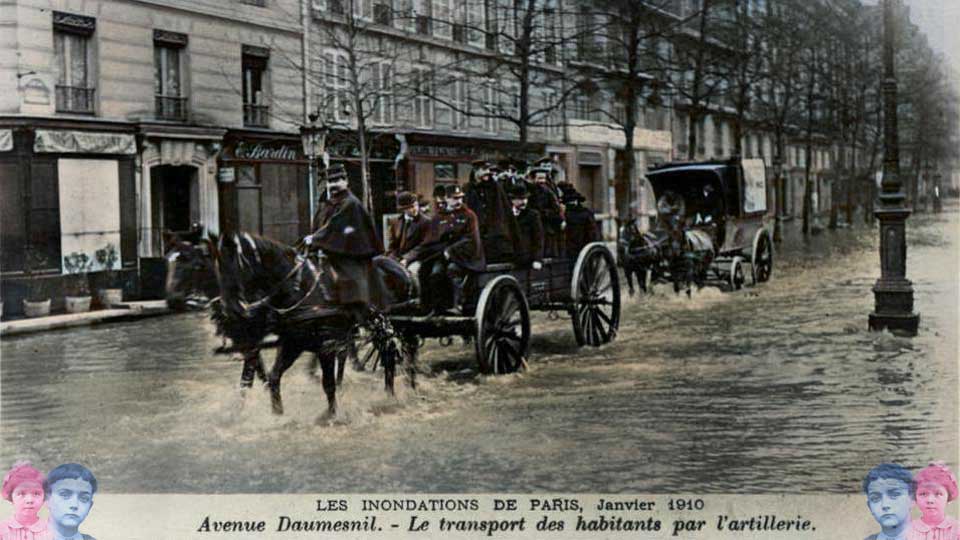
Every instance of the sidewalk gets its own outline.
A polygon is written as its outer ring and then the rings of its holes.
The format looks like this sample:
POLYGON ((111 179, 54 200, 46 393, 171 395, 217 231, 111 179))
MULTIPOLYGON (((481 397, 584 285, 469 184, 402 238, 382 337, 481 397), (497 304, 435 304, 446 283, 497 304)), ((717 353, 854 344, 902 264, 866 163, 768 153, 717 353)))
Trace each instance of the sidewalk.
POLYGON ((108 322, 121 322, 162 315, 171 313, 164 300, 154 300, 151 301, 125 302, 117 305, 110 309, 73 314, 64 314, 42 317, 0 322, 0 336, 5 337, 73 327, 93 325, 108 322))

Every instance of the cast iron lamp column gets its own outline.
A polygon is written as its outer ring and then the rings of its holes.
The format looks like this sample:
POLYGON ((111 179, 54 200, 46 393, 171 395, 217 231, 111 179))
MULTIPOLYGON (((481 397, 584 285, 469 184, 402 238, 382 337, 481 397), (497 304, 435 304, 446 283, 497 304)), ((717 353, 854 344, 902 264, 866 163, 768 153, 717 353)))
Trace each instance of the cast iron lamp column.
POLYGON ((905 205, 905 196, 900 178, 897 115, 897 84, 894 68, 894 25, 893 0, 884 0, 884 79, 882 85, 884 104, 884 151, 883 174, 879 196, 879 204, 875 214, 880 222, 880 250, 881 276, 873 287, 875 298, 875 310, 869 317, 870 330, 878 331, 885 328, 899 335, 915 336, 918 330, 919 315, 913 312, 913 290, 911 282, 906 278, 906 253, 905 222, 911 212, 905 205))
POLYGON ((316 163, 317 158, 323 154, 325 146, 325 140, 329 129, 325 126, 318 126, 317 121, 320 115, 316 113, 312 113, 308 115, 310 123, 300 128, 302 146, 305 157, 308 159, 308 173, 309 177, 308 184, 309 209, 310 219, 312 220, 316 212, 317 201, 318 197, 316 191, 317 184, 316 163))

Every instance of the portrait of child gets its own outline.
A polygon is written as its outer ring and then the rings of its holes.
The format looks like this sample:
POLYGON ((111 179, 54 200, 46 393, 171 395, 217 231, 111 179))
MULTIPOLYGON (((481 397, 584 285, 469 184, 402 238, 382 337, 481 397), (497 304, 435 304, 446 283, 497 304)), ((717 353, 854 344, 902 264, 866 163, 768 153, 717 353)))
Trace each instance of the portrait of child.
POLYGON ((880 532, 868 536, 866 540, 907 540, 907 535, 911 525, 910 514, 914 501, 914 483, 911 473, 899 465, 895 464, 880 464, 869 471, 863 482, 863 490, 866 495, 868 507, 881 528, 880 532))
POLYGON ((38 514, 44 503, 43 475, 27 461, 21 461, 16 463, 4 477, 2 484, 2 497, 12 503, 14 512, 11 518, 0 523, 0 540, 47 540, 49 536, 46 521, 40 519, 38 514))
POLYGON ((91 471, 79 464, 69 463, 58 466, 49 473, 44 486, 50 512, 49 530, 53 540, 94 540, 93 537, 79 532, 79 526, 87 516, 92 507, 94 495, 97 489, 97 481, 91 471))
POLYGON ((946 507, 947 503, 956 499, 958 495, 958 487, 957 478, 943 462, 933 462, 917 474, 914 479, 916 498, 916 505, 921 513, 921 519, 913 521, 907 540, 960 540, 960 525, 957 520, 946 516, 946 507))

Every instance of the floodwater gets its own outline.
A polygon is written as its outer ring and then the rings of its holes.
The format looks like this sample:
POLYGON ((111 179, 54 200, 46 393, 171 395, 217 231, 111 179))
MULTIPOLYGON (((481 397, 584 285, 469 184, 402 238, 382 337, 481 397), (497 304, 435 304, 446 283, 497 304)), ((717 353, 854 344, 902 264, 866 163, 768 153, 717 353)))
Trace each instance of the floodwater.
POLYGON ((916 306, 922 315, 919 337, 911 340, 865 331, 873 301, 871 288, 880 270, 873 230, 826 231, 806 242, 792 232, 777 256, 772 282, 733 293, 707 287, 689 299, 662 284, 653 296, 626 300, 618 340, 600 349, 577 349, 568 320, 536 315, 529 371, 509 376, 481 377, 474 372, 473 346, 459 342, 445 349, 432 341, 422 356, 418 393, 401 386, 398 399, 386 398, 378 374, 348 371, 340 394, 341 412, 335 422, 319 421, 326 406, 321 388, 310 376, 304 358, 284 378, 285 416, 272 416, 266 392, 256 387, 243 399, 237 390, 241 364, 210 352, 219 343, 203 313, 196 313, 5 340, 2 345, 2 465, 27 457, 44 470, 68 460, 86 463, 96 474, 104 491, 125 493, 376 492, 546 492, 751 493, 856 492, 867 468, 886 460, 918 469, 932 459, 945 459, 956 471, 958 450, 958 308, 960 265, 960 214, 911 217, 908 276, 914 281, 916 306))

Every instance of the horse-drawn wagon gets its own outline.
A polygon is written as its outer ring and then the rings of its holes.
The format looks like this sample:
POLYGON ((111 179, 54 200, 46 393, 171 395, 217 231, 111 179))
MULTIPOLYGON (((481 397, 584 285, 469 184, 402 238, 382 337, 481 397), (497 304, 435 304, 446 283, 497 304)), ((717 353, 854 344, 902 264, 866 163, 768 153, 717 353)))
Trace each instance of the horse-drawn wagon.
POLYGON ((631 292, 633 288, 633 275, 637 277, 640 287, 645 290, 657 282, 672 282, 676 291, 685 290, 689 293, 693 285, 701 287, 710 280, 719 281, 733 290, 741 288, 749 275, 753 284, 770 280, 773 264, 773 249, 771 224, 767 214, 765 173, 762 160, 732 160, 669 163, 653 169, 647 174, 657 205, 657 219, 649 232, 641 233, 634 222, 621 228, 618 250, 631 292))
MULTIPOLYGON (((599 346, 614 340, 619 326, 620 310, 619 278, 614 256, 604 243, 594 242, 583 247, 575 258, 546 259, 541 269, 519 269, 508 263, 488 265, 484 271, 468 275, 465 281, 461 303, 453 313, 428 313, 424 304, 415 301, 389 311, 388 319, 405 344, 404 348, 417 347, 421 340, 428 338, 448 339, 457 336, 473 342, 480 372, 491 374, 510 373, 522 368, 526 361, 531 336, 530 311, 566 312, 571 316, 574 335, 579 345, 599 346)), ((359 353, 361 365, 374 366, 378 363, 381 349, 368 342, 359 353)))

